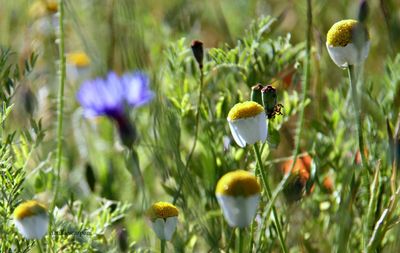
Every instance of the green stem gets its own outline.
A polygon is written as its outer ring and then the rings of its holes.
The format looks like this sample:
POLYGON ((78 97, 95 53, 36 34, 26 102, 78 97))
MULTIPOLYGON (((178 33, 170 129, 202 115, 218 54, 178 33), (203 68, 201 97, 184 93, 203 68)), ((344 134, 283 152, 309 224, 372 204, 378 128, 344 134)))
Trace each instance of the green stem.
POLYGON ((191 149, 187 158, 183 173, 182 174, 178 186, 179 184, 178 189, 173 199, 172 204, 176 204, 177 201, 181 193, 183 186, 183 182, 188 172, 189 165, 191 161, 193 154, 197 144, 198 134, 200 119, 200 114, 202 99, 203 93, 204 79, 204 75, 202 67, 200 67, 200 81, 199 94, 196 112, 195 126, 195 130, 193 143, 191 149))
POLYGON ((166 240, 160 240, 161 253, 165 253, 166 244, 166 240))
POLYGON ((363 240, 362 238, 364 249, 367 249, 368 238, 370 234, 370 229, 368 219, 368 213, 372 213, 372 210, 369 210, 368 202, 369 202, 369 178, 368 174, 369 172, 369 168, 367 160, 365 154, 365 149, 363 137, 363 132, 362 121, 360 100, 357 89, 358 80, 355 74, 354 66, 349 64, 348 68, 348 72, 349 80, 351 88, 352 98, 354 108, 356 117, 358 137, 358 143, 361 160, 361 164, 363 169, 368 169, 364 172, 361 172, 362 191, 361 198, 363 207, 368 208, 367 212, 363 218, 363 240))
POLYGON ((236 228, 238 229, 239 241, 238 248, 237 252, 240 253, 244 252, 243 251, 243 246, 244 232, 243 234, 244 230, 243 228, 236 228))
POLYGON ((276 188, 272 196, 266 212, 268 217, 270 211, 280 192, 282 192, 286 185, 299 155, 300 149, 301 135, 304 123, 305 104, 307 97, 307 92, 309 84, 310 74, 310 69, 311 47, 311 41, 312 31, 311 33, 312 25, 312 7, 311 0, 307 0, 307 26, 306 49, 306 53, 304 75, 304 80, 302 90, 302 98, 301 103, 302 107, 300 111, 299 116, 296 134, 295 141, 295 148, 293 152, 293 162, 290 168, 276 188))
POLYGON ((38 239, 36 240, 39 252, 39 253, 43 253, 44 252, 41 245, 41 240, 38 239))
POLYGON ((250 232, 250 240, 249 251, 251 252, 253 248, 254 242, 254 233, 255 225, 255 221, 254 219, 251 225, 250 232))
MULTIPOLYGON (((262 183, 266 192, 268 200, 271 201, 272 196, 270 188, 268 182, 264 167, 263 166, 260 152, 257 143, 253 144, 253 148, 256 158, 258 166, 257 167, 261 176, 262 183)), ((282 250, 284 253, 288 252, 284 239, 283 235, 282 228, 279 221, 279 217, 276 210, 275 205, 271 204, 273 216, 274 216, 273 222, 277 230, 280 243, 282 250)))
MULTIPOLYGON (((53 213, 56 203, 59 191, 60 175, 62 156, 63 138, 62 134, 63 130, 63 118, 64 96, 64 91, 66 72, 65 46, 64 21, 64 0, 59 0, 58 4, 59 8, 59 31, 58 35, 59 47, 59 56, 60 60, 59 67, 59 90, 58 94, 57 115, 57 139, 56 162, 56 176, 54 186, 54 195, 50 210, 50 227, 49 231, 52 231, 53 222, 54 217, 53 213)), ((51 238, 51 236, 48 237, 51 238)), ((51 239, 48 240, 51 241, 51 239)))
POLYGON ((361 163, 364 168, 367 165, 366 162, 367 161, 365 155, 364 151, 365 151, 363 138, 363 134, 362 121, 360 107, 360 101, 357 90, 357 79, 355 75, 354 66, 349 64, 348 69, 348 73, 351 89, 353 99, 352 99, 356 116, 357 125, 359 150, 361 158, 361 163))

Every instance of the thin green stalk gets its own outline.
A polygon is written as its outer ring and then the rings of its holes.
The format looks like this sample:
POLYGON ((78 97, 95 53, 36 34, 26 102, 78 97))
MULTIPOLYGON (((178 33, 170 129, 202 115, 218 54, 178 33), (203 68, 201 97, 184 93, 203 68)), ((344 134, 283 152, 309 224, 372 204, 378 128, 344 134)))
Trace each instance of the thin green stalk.
POLYGON ((244 233, 244 229, 242 228, 237 228, 238 230, 239 239, 238 248, 237 252, 240 253, 244 252, 243 251, 243 247, 244 233))
POLYGON ((39 252, 42 253, 44 252, 41 245, 41 240, 38 239, 36 240, 39 252))
MULTIPOLYGON (((363 169, 368 171, 361 172, 361 177, 362 187, 363 193, 361 198, 363 206, 367 208, 369 200, 369 179, 368 175, 369 171, 369 168, 365 154, 365 149, 363 137, 363 132, 361 111, 360 100, 357 89, 358 79, 355 74, 354 66, 349 64, 348 69, 348 75, 351 88, 352 98, 354 108, 356 117, 357 132, 358 138, 358 143, 361 160, 361 164, 363 169)), ((366 249, 370 232, 370 228, 367 221, 369 216, 366 213, 363 218, 363 245, 364 249, 366 249)), ((371 210, 367 211, 371 213, 371 210)))
POLYGON ((272 195, 271 200, 267 208, 267 216, 272 209, 271 208, 276 200, 279 193, 281 193, 286 186, 289 178, 299 155, 300 149, 301 135, 304 123, 305 104, 307 97, 307 92, 309 84, 310 74, 310 68, 311 46, 311 41, 312 31, 311 33, 312 25, 312 7, 311 0, 307 0, 307 26, 306 49, 306 53, 304 75, 304 80, 302 90, 302 98, 301 103, 303 106, 300 111, 299 116, 296 134, 295 143, 295 148, 293 152, 293 162, 290 168, 276 188, 272 195))
POLYGON ((200 81, 199 94, 196 112, 195 126, 195 130, 193 143, 191 149, 187 158, 183 173, 182 174, 178 185, 178 189, 173 199, 172 203, 175 205, 181 193, 183 186, 183 182, 188 172, 189 165, 191 161, 193 154, 197 144, 198 134, 200 119, 200 113, 202 101, 203 92, 204 80, 204 75, 202 67, 200 67, 200 81))
POLYGON ((166 244, 166 240, 160 240, 161 253, 165 253, 166 244))
MULTIPOLYGON (((270 189, 264 167, 262 163, 261 155, 257 143, 253 144, 253 148, 256 158, 258 166, 257 167, 261 176, 262 183, 264 187, 264 189, 267 195, 268 200, 271 201, 272 194, 270 189)), ((276 209, 274 205, 272 205, 272 212, 274 217, 273 221, 275 226, 277 230, 280 243, 282 250, 284 253, 288 252, 284 239, 283 235, 282 228, 279 221, 279 217, 277 213, 276 209)))
MULTIPOLYGON (((60 175, 62 156, 63 138, 62 134, 63 130, 63 118, 64 96, 64 91, 66 72, 65 46, 64 21, 64 0, 59 0, 58 4, 59 6, 59 29, 58 33, 59 53, 60 60, 59 69, 59 90, 58 94, 57 115, 57 140, 56 163, 56 176, 54 184, 54 195, 50 210, 50 221, 49 223, 50 227, 49 231, 53 231, 52 230, 54 219, 53 211, 55 207, 59 191, 60 175)), ((49 236, 49 242, 51 242, 51 236, 49 236)))
POLYGON ((250 232, 250 238, 249 251, 251 252, 253 248, 254 240, 254 233, 255 225, 255 221, 254 219, 251 225, 250 232))
POLYGON ((60 176, 60 172, 62 159, 63 135, 62 137, 63 125, 63 118, 64 96, 64 87, 65 83, 66 71, 64 45, 64 0, 59 0, 59 52, 60 56, 59 75, 59 88, 57 110, 57 136, 56 167, 55 190, 51 211, 53 211, 58 196, 59 188, 60 176))
POLYGON ((357 79, 355 75, 354 66, 349 64, 348 69, 348 73, 351 89, 353 99, 353 104, 356 115, 357 124, 358 138, 359 150, 361 158, 361 163, 364 168, 365 168, 366 164, 366 159, 364 151, 363 130, 362 125, 362 121, 360 107, 360 101, 357 90, 357 79))

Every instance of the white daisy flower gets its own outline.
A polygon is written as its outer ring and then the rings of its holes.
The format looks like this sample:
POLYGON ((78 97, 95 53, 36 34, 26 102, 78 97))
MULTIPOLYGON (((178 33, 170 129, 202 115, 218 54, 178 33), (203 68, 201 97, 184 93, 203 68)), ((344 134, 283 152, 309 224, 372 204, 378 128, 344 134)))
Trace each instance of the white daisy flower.
POLYGON ((367 57, 369 53, 370 45, 369 37, 368 32, 362 24, 355 20, 347 19, 349 20, 343 20, 336 23, 331 27, 327 34, 327 40, 326 44, 328 52, 333 61, 340 67, 345 68, 350 65, 354 65, 362 63, 367 57), (359 42, 359 49, 355 42, 356 38, 359 42), (359 36, 359 39, 354 37, 359 36))
POLYGON ((23 203, 18 206, 14 211, 14 223, 20 233, 27 239, 40 239, 46 234, 48 230, 49 218, 46 207, 38 202, 34 200, 30 200, 23 203))
POLYGON ((88 78, 90 73, 89 68, 91 61, 87 54, 85 52, 77 51, 78 52, 73 52, 68 54, 66 60, 67 60, 67 64, 66 69, 68 78, 72 81, 70 82, 75 82, 78 80, 84 80, 88 78))
POLYGON ((259 104, 253 101, 247 101, 245 102, 236 104, 230 111, 227 118, 231 132, 235 141, 240 147, 245 147, 247 143, 250 145, 255 143, 258 141, 265 142, 267 135, 267 124, 265 112, 264 108, 259 104))
POLYGON ((158 202, 153 204, 149 210, 148 213, 151 222, 151 226, 154 232, 156 233, 160 240, 171 240, 173 233, 175 232, 178 220, 178 216, 179 212, 175 205, 165 202, 158 202))
POLYGON ((242 170, 239 170, 227 173, 218 181, 216 189, 216 196, 219 204, 223 212, 223 214, 228 224, 232 227, 237 227, 242 228, 246 227, 251 223, 255 216, 260 198, 261 188, 255 176, 249 172, 242 170))

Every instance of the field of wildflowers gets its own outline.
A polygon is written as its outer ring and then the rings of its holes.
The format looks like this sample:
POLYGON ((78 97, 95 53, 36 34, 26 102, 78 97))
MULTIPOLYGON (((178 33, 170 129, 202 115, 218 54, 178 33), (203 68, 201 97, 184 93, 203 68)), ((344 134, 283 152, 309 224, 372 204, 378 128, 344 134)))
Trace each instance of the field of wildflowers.
POLYGON ((178 0, 0 0, 0 252, 281 252, 400 252, 400 214, 398 202, 400 195, 400 6, 397 0, 323 1, 233 0, 200 1, 178 0))

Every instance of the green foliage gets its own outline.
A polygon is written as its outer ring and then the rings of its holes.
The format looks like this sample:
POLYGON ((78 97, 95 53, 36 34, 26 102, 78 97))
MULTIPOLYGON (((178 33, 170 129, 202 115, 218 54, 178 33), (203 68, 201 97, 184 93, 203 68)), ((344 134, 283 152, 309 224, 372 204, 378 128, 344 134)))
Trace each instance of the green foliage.
POLYGON ((371 9, 379 9, 382 13, 371 12, 367 18, 371 36, 371 53, 364 67, 357 69, 363 133, 366 149, 367 165, 360 165, 354 101, 346 75, 325 56, 325 33, 334 20, 351 17, 358 4, 347 1, 313 1, 313 34, 311 55, 311 77, 305 100, 299 91, 304 86, 306 13, 303 1, 295 1, 289 5, 281 1, 211 1, 200 4, 189 1, 132 1, 128 0, 90 1, 73 1, 65 0, 66 53, 83 50, 90 56, 91 64, 85 68, 76 68, 69 61, 65 91, 63 150, 58 198, 52 203, 55 186, 56 108, 58 46, 54 41, 58 31, 53 14, 48 8, 35 16, 27 3, 16 1, 0 1, 5 22, 0 23, 1 42, 12 45, 12 49, 0 49, 0 252, 39 252, 38 242, 23 239, 13 224, 12 214, 18 204, 29 199, 38 199, 50 206, 55 205, 55 210, 49 214, 54 223, 41 243, 45 252, 158 252, 160 243, 148 224, 145 211, 154 201, 174 202, 179 210, 179 223, 172 240, 166 244, 167 252, 236 252, 239 239, 236 231, 228 226, 215 196, 215 184, 226 172, 242 169, 258 174, 256 159, 250 147, 240 148, 233 140, 226 118, 233 105, 250 99, 250 87, 258 83, 272 85, 277 89, 278 103, 282 105, 282 114, 268 120, 268 140, 261 147, 261 161, 275 200, 276 215, 272 214, 272 202, 263 190, 260 204, 253 224, 244 230, 244 252, 281 252, 278 226, 282 227, 284 243, 290 252, 399 252, 400 214, 398 209, 400 148, 400 54, 394 54, 399 45, 396 16, 393 0, 371 3, 371 9), (102 117, 94 119, 84 118, 75 97, 80 84, 87 78, 100 76, 112 70, 120 74, 140 68, 149 75, 155 96, 151 104, 133 110, 129 116, 137 130, 137 139, 131 150, 125 147, 112 120, 102 117), (300 140, 300 173, 292 172, 286 185, 281 185, 285 167, 291 160, 297 134, 299 114, 304 110, 305 120, 300 140), (190 40, 195 37, 205 41, 204 67, 200 70, 190 48, 190 40), (313 158, 309 165, 303 160, 308 154, 313 158), (274 16, 259 17, 259 13, 270 13, 274 16), (386 19, 376 18, 383 13, 386 19), (72 79, 74 70, 79 74, 72 79))

